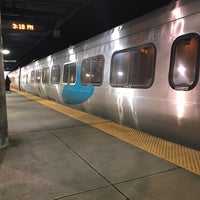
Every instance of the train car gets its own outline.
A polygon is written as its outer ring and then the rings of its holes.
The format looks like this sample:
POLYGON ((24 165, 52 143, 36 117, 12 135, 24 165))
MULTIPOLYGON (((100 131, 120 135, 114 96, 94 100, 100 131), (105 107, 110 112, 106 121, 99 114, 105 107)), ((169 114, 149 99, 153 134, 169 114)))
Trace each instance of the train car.
MULTIPOLYGON (((200 0, 177 0, 164 7, 121 25, 89 39, 21 68, 21 72, 11 72, 10 77, 20 76, 15 79, 20 89, 31 93, 72 107, 113 121, 177 143, 200 150, 200 84, 199 77, 200 45, 200 27, 199 23, 200 15, 200 0)), ((11 86, 16 87, 15 81, 13 81, 11 86)))

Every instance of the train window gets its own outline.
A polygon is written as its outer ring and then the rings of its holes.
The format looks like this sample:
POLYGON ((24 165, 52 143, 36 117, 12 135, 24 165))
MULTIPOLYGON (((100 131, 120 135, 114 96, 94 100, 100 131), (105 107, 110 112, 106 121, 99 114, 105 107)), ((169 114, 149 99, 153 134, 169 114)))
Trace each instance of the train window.
POLYGON ((36 70, 36 83, 40 83, 41 81, 41 70, 39 69, 40 70, 36 70))
POLYGON ((54 66, 53 66, 51 70, 51 83, 56 84, 60 83, 60 66, 58 65, 54 66))
POLYGON ((47 68, 43 68, 42 71, 42 83, 47 84, 49 83, 49 79, 50 71, 49 67, 47 68))
POLYGON ((129 75, 128 75, 130 70, 131 60, 131 52, 123 52, 116 54, 113 58, 112 62, 111 79, 112 84, 116 85, 114 86, 119 86, 128 85, 128 81, 129 75))
POLYGON ((28 74, 24 74, 26 75, 23 75, 21 82, 24 84, 28 84, 28 74))
POLYGON ((33 83, 34 83, 35 79, 35 74, 36 76, 35 71, 34 69, 32 72, 31 70, 31 77, 30 82, 33 83))
POLYGON ((71 83, 75 83, 76 79, 76 63, 67 63, 69 64, 64 64, 64 70, 63 79, 63 83, 67 83, 69 84, 71 83))
POLYGON ((29 78, 28 74, 26 74, 25 84, 28 84, 28 78, 29 78))
POLYGON ((91 58, 88 58, 82 61, 81 76, 81 83, 84 85, 95 85, 97 86, 102 84, 103 75, 104 61, 104 57, 101 55, 96 56, 91 58))
POLYGON ((26 75, 23 75, 22 78, 21 82, 24 84, 26 84, 26 75))
POLYGON ((130 73, 130 77, 129 84, 133 87, 144 87, 146 88, 150 87, 153 81, 154 76, 154 72, 155 54, 155 48, 152 46, 148 46, 150 47, 144 47, 133 51, 132 54, 132 63, 130 73))
POLYGON ((199 72, 199 52, 200 48, 199 41, 199 35, 195 33, 191 33, 191 34, 184 35, 177 38, 174 42, 172 46, 171 55, 170 69, 169 76, 169 82, 171 87, 176 90, 190 90, 195 87, 196 84, 198 80, 199 72))
POLYGON ((149 45, 141 48, 133 49, 129 49, 118 52, 115 53, 112 58, 111 67, 110 82, 112 86, 119 87, 145 88, 149 88, 152 85, 154 77, 155 54, 155 48, 153 45, 149 45))

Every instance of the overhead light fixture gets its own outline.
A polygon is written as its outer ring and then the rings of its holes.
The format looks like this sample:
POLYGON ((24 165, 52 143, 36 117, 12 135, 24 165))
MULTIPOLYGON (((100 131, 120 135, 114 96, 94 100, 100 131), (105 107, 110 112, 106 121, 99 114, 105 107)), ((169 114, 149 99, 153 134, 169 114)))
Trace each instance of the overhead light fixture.
POLYGON ((5 63, 16 63, 18 61, 16 60, 4 60, 5 63))
POLYGON ((5 55, 6 55, 10 53, 11 52, 7 49, 5 49, 1 52, 5 55))

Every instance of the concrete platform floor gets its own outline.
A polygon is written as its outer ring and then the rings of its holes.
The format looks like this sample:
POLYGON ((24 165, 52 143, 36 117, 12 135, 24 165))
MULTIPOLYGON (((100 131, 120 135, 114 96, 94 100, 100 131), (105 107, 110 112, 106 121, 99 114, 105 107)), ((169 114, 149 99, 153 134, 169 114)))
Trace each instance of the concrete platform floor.
POLYGON ((144 151, 90 126, 28 99, 20 95, 13 92, 7 92, 8 123, 10 144, 8 148, 0 150, 0 200, 88 200, 170 200, 199 200, 200 194, 200 176, 194 174, 164 160, 144 151))

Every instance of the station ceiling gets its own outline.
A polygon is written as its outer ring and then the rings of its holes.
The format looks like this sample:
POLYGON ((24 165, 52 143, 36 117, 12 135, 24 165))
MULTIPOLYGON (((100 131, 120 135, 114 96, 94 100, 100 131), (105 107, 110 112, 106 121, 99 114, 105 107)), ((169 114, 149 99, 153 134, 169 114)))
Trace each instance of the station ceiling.
POLYGON ((10 49, 10 54, 4 56, 4 66, 5 70, 12 70, 44 57, 57 51, 61 50, 107 30, 123 23, 133 19, 167 4, 173 0, 163 0, 161 1, 155 0, 104 0, 28 0, 0 0, 1 16, 1 21, 3 44, 3 49, 10 49))

